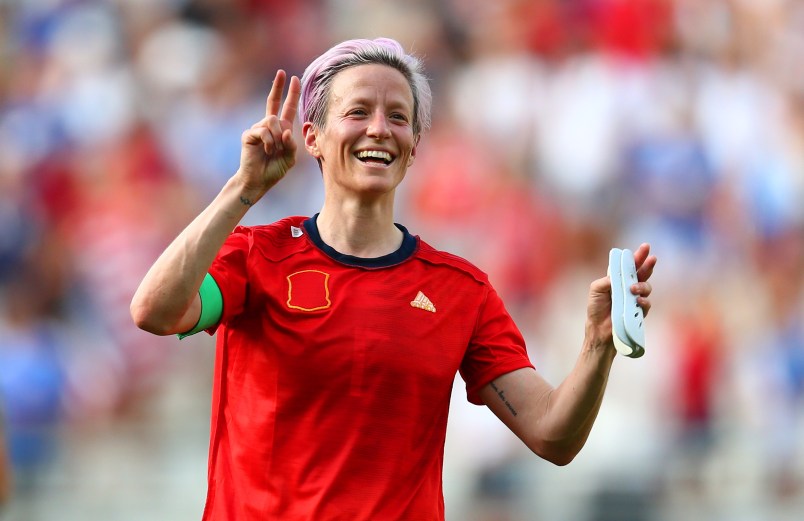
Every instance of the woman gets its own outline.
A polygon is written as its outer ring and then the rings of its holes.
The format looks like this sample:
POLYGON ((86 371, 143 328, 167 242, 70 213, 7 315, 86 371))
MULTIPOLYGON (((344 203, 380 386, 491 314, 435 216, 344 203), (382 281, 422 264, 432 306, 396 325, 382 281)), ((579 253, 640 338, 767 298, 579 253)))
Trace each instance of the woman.
MULTIPOLYGON (((583 446, 598 411, 614 356, 610 318, 610 281, 604 276, 590 287, 585 340, 577 364, 563 383, 554 389, 535 371, 527 356, 524 341, 484 273, 464 260, 434 249, 393 221, 394 193, 416 156, 418 141, 429 124, 430 92, 419 62, 392 39, 344 41, 315 60, 300 79, 291 77, 285 102, 281 102, 287 75, 280 69, 268 96, 265 117, 243 133, 240 167, 212 203, 177 237, 149 271, 131 303, 132 316, 139 327, 157 334, 192 334, 203 329, 217 335, 208 493, 204 519, 347 519, 351 520, 444 519, 441 473, 449 399, 456 372, 466 380, 468 400, 486 405, 538 455, 559 465, 568 464, 583 446), (266 226, 236 226, 248 210, 293 167, 298 146, 291 132, 299 103, 304 147, 321 166, 326 198, 320 213, 312 217, 290 217, 266 226)), ((650 308, 648 280, 656 261, 644 244, 635 252, 640 282, 632 288, 645 312, 650 308)))

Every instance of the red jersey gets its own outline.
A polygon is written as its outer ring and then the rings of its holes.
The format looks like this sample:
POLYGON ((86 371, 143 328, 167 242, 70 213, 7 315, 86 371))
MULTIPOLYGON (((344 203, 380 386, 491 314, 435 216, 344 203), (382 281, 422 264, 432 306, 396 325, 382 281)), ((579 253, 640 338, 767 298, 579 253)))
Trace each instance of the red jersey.
POLYGON ((217 334, 209 465, 209 487, 203 520, 349 520, 443 520, 442 462, 451 390, 458 371, 466 381, 469 401, 481 405, 477 391, 501 374, 531 366, 522 336, 484 274, 465 260, 434 249, 398 225, 405 237, 398 252, 371 260, 342 255, 320 240, 314 218, 292 217, 267 226, 238 227, 223 246, 209 272, 221 289, 224 305, 220 324, 206 331, 217 334))

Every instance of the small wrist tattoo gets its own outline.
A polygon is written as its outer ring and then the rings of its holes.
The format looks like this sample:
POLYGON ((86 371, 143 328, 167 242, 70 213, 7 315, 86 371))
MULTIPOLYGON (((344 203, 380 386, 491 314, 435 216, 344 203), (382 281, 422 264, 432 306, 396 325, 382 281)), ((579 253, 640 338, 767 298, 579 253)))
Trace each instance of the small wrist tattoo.
POLYGON ((245 197, 241 196, 240 199, 241 203, 247 206, 252 206, 254 203, 249 199, 245 197))

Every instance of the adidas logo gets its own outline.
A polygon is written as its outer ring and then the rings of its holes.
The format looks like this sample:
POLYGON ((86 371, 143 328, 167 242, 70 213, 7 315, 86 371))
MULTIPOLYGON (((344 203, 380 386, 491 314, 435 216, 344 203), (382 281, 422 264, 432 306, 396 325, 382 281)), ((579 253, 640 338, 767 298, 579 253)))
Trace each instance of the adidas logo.
POLYGON ((414 300, 409 303, 412 307, 428 311, 433 313, 437 312, 435 307, 428 297, 424 295, 420 290, 416 296, 414 300))

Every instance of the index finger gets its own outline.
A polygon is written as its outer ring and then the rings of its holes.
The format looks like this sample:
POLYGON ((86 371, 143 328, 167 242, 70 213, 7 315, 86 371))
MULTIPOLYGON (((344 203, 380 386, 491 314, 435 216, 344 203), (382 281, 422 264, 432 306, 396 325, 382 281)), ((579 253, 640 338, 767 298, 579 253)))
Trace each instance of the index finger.
POLYGON ((650 254, 650 245, 644 242, 634 253, 636 267, 637 267, 638 280, 642 282, 650 278, 652 274, 657 261, 656 256, 650 254))
POLYGON ((301 90, 301 86, 299 78, 296 76, 292 76, 290 82, 288 89, 288 93, 281 114, 280 120, 292 124, 299 105, 301 90))
POLYGON ((266 105, 266 117, 278 115, 281 103, 281 99, 285 84, 286 74, 284 70, 280 69, 277 72, 270 91, 267 98, 266 105))

